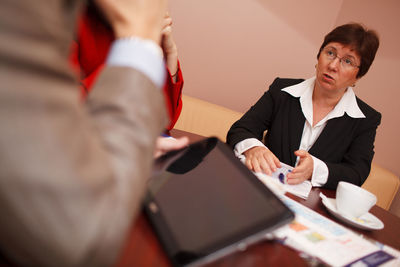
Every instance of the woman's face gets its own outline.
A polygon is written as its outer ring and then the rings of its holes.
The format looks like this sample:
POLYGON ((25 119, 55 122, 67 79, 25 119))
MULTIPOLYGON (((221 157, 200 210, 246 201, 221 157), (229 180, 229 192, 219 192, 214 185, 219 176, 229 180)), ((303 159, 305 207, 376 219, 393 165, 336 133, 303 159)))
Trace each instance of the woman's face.
POLYGON ((346 88, 355 84, 358 79, 356 77, 359 70, 358 66, 361 64, 361 57, 350 47, 336 42, 331 42, 326 45, 320 54, 316 68, 316 86, 327 93, 332 94, 344 94, 346 88))

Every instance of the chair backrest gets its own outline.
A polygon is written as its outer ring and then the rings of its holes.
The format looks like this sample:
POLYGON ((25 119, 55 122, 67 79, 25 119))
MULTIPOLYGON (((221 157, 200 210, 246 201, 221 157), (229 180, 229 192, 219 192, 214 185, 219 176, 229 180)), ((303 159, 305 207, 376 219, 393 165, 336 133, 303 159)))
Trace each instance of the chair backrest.
POLYGON ((376 195, 377 199, 377 205, 386 210, 390 210, 389 209, 399 189, 400 185, 400 179, 395 174, 384 168, 380 166, 373 162, 371 166, 371 171, 368 177, 362 186, 365 189, 376 195))
POLYGON ((393 214, 399 217, 400 217, 400 190, 399 190, 394 198, 394 199, 390 207, 389 211, 393 214))
POLYGON ((206 137, 215 136, 225 142, 227 132, 235 121, 236 121, 244 114, 197 98, 184 95, 182 97, 183 105, 181 114, 174 128, 177 129, 186 131, 201 135, 206 137))

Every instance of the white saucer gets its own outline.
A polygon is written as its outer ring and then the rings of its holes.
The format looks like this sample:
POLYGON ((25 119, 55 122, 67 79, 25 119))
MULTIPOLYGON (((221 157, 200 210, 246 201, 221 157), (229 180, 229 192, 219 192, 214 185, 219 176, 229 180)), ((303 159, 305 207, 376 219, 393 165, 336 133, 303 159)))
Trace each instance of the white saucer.
POLYGON ((350 218, 349 216, 341 214, 337 211, 336 206, 336 199, 327 197, 321 193, 320 194, 321 199, 322 197, 322 202, 326 208, 327 208, 330 213, 339 219, 353 226, 361 229, 370 230, 377 230, 385 228, 383 222, 373 215, 374 214, 368 213, 363 215, 358 218, 352 217, 354 218, 350 218))

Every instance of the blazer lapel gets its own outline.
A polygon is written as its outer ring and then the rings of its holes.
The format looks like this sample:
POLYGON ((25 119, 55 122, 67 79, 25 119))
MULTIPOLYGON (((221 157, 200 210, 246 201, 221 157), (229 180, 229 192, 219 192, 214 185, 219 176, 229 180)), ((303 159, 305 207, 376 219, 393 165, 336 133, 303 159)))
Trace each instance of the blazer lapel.
POLYGON ((290 160, 293 167, 296 161, 296 157, 293 152, 299 149, 302 135, 305 121, 305 118, 303 113, 301 109, 299 98, 294 98, 293 100, 294 104, 291 106, 293 107, 290 112, 291 113, 289 117, 291 127, 290 130, 290 142, 289 146, 290 152, 290 160))
POLYGON ((309 150, 309 153, 319 158, 323 155, 326 154, 328 149, 333 148, 331 147, 337 140, 338 136, 347 134, 345 130, 350 126, 349 121, 345 119, 347 118, 342 117, 336 118, 328 120, 327 124, 313 145, 309 150))

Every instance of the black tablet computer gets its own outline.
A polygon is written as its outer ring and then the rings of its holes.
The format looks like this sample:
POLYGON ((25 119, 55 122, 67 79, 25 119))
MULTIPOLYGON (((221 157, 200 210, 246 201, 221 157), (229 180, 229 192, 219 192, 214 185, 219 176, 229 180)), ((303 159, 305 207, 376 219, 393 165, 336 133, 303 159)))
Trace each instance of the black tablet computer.
POLYGON ((245 249, 248 245, 265 238, 266 233, 289 222, 294 218, 294 214, 255 176, 236 158, 230 148, 216 138, 207 138, 181 150, 171 152, 156 160, 153 175, 150 180, 147 194, 144 203, 145 210, 167 254, 175 266, 196 266, 214 260, 238 249, 245 249))

